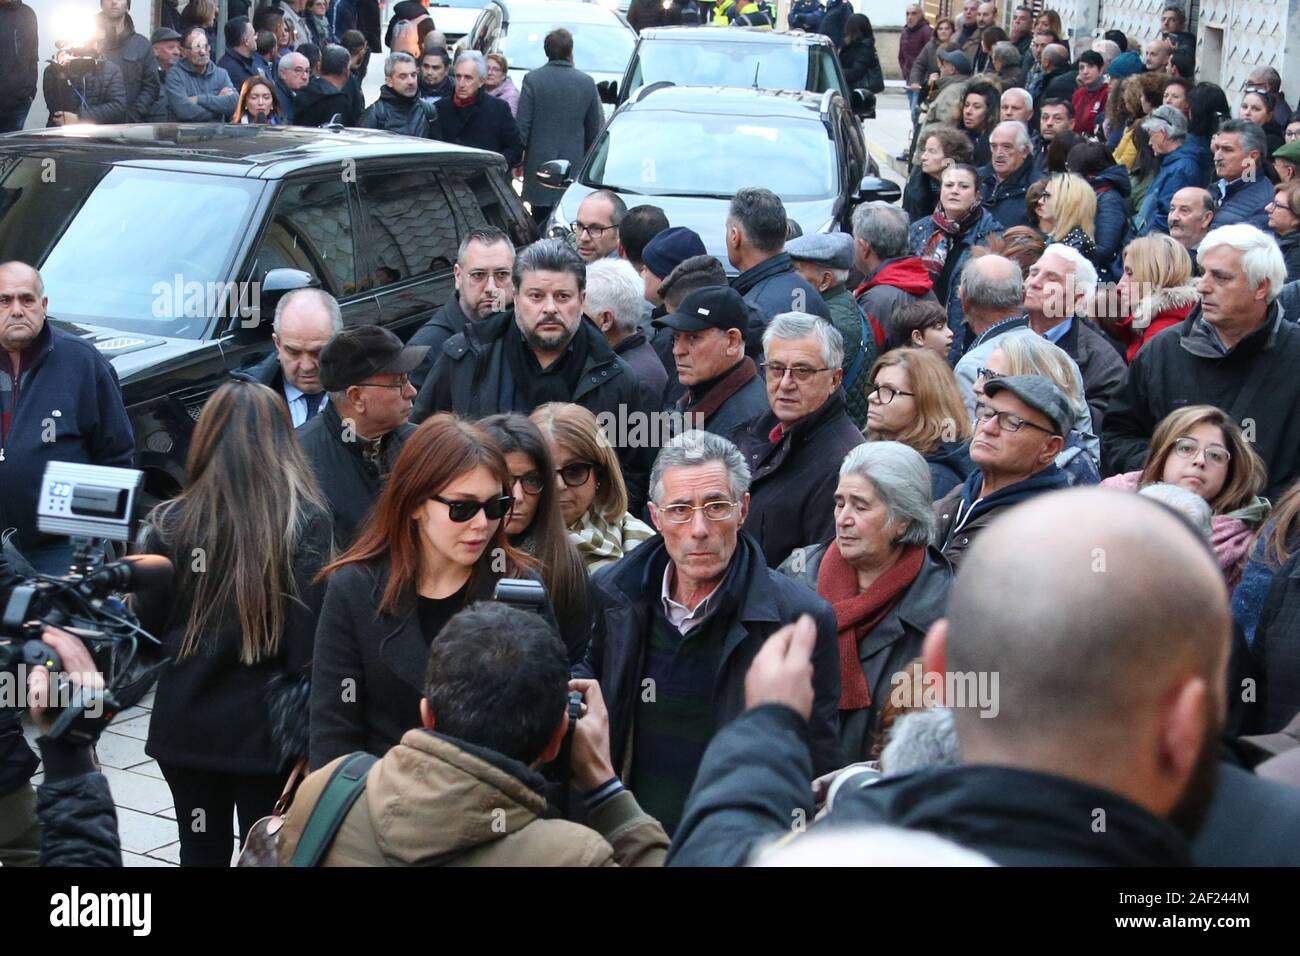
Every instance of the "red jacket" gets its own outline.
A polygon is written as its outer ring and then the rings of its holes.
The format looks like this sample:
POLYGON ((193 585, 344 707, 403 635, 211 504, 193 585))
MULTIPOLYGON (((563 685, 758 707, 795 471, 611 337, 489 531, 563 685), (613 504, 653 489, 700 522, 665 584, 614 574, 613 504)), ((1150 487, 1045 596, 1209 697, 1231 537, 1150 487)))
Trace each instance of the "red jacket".
POLYGON ((1118 322, 1117 327, 1121 340, 1127 346, 1126 361, 1131 364, 1139 350, 1160 332, 1172 326, 1182 323, 1200 301, 1193 287, 1179 287, 1160 290, 1135 306, 1134 313, 1144 312, 1153 316, 1146 328, 1132 329, 1133 314, 1118 322))
POLYGON ((1104 83, 1095 91, 1090 91, 1084 87, 1080 87, 1073 93, 1072 102, 1075 115, 1073 131, 1080 134, 1089 135, 1095 132, 1105 107, 1110 85, 1104 83))

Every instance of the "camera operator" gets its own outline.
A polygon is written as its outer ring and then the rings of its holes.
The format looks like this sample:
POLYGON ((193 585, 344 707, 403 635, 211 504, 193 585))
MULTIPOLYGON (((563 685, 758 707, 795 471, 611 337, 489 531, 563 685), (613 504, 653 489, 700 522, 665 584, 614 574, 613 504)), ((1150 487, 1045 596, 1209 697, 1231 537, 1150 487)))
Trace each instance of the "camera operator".
POLYGON ((36 526, 37 500, 45 467, 50 460, 130 468, 134 461, 134 437, 115 371, 104 356, 88 341, 50 325, 46 320, 48 301, 40 274, 28 264, 15 261, 0 264, 0 489, 0 536, 16 528, 9 540, 39 572, 65 574, 73 546, 65 539, 39 533, 36 526))
MULTIPOLYGON (((36 812, 40 822, 40 866, 121 867, 121 850, 113 801, 106 778, 94 765, 91 745, 48 736, 58 714, 49 707, 54 689, 48 669, 37 666, 28 673, 29 713, 42 735, 36 742, 40 748, 46 777, 36 791, 36 812)), ((87 648, 77 638, 62 630, 46 627, 41 639, 59 655, 63 672, 73 684, 103 688, 103 680, 87 648)))
MULTIPOLYGON (((321 863, 327 866, 560 866, 661 865, 669 842, 664 829, 641 809, 611 769, 608 715, 596 681, 569 681, 567 652, 551 626, 538 616, 501 603, 484 601, 453 615, 431 646, 419 711, 422 727, 410 731, 369 769, 366 789, 345 817, 321 863), (545 781, 537 769, 559 755, 570 726, 566 696, 571 687, 583 695, 587 711, 573 729, 572 760, 573 782, 583 793, 590 827, 554 818, 542 792, 545 781)), ((279 865, 288 865, 324 788, 345 757, 340 757, 309 776, 303 783, 279 833, 279 865)))
POLYGON ((61 126, 78 123, 113 124, 127 122, 128 102, 125 80, 121 69, 116 63, 102 55, 105 42, 105 23, 101 19, 96 26, 95 35, 87 47, 80 49, 61 49, 56 52, 43 76, 43 88, 46 104, 50 111, 49 126, 61 126))

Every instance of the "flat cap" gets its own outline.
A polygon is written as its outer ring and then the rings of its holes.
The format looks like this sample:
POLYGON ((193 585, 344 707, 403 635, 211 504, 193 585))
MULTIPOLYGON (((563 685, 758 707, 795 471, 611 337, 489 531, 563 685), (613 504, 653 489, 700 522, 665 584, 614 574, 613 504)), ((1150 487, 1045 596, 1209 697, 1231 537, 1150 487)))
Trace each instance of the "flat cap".
POLYGON ((785 249, 792 259, 813 262, 831 269, 852 269, 854 260, 854 246, 852 237, 842 232, 829 232, 831 233, 804 235, 786 242, 785 249))

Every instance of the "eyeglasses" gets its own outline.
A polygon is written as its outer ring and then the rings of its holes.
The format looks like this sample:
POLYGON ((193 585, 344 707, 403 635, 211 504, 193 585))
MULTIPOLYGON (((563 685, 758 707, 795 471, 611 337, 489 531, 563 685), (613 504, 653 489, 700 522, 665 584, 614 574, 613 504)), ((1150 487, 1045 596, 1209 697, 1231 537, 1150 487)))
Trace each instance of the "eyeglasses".
POLYGON ((982 378, 987 381, 991 381, 999 377, 1000 373, 994 371, 985 367, 979 367, 977 370, 977 378, 982 378))
POLYGON ((724 521, 730 519, 735 513, 738 506, 738 502, 722 501, 712 501, 700 506, 693 506, 682 504, 675 504, 657 508, 658 513, 662 515, 668 523, 681 524, 693 521, 696 511, 702 511, 707 519, 713 521, 724 521))
POLYGON ((585 234, 596 240, 600 240, 607 231, 619 229, 617 225, 604 225, 586 224, 576 221, 572 225, 575 234, 585 234))
POLYGON ((877 400, 879 404, 886 405, 890 404, 896 396, 901 395, 909 397, 914 397, 914 393, 903 391, 887 385, 877 385, 873 384, 866 387, 866 393, 869 398, 873 398, 877 400))
POLYGON ((520 476, 515 476, 514 480, 520 483, 522 490, 527 494, 533 496, 540 494, 543 489, 544 483, 542 476, 536 472, 530 472, 520 476))
POLYGON ((575 462, 555 470, 566 487, 575 488, 585 485, 590 479, 595 466, 591 463, 581 462, 575 462))
POLYGON ((797 384, 807 384, 815 374, 832 370, 826 367, 820 368, 814 368, 803 366, 787 366, 783 364, 763 362, 760 366, 764 371, 768 382, 778 383, 783 380, 788 371, 797 384))
POLYGON ((510 511, 514 501, 513 497, 508 495, 490 499, 486 501, 468 500, 454 501, 433 494, 430 499, 445 504, 448 508, 448 514, 451 521, 458 523, 469 522, 481 509, 485 516, 488 520, 498 520, 510 511))
POLYGON ((1021 418, 1013 413, 998 410, 984 403, 976 403, 975 416, 982 423, 987 423, 996 417, 1000 429, 1014 433, 1027 426, 1054 436, 1053 431, 1021 418))
MULTIPOLYGON (((1173 446, 1173 450, 1179 457, 1192 461, 1202 449, 1200 443, 1195 439, 1184 437, 1176 440, 1173 446)), ((1203 448, 1205 461, 1220 467, 1226 467, 1232 457, 1228 450, 1218 445, 1208 445, 1203 448)))
POLYGON ((408 375, 404 374, 399 377, 399 381, 393 384, 377 383, 357 383, 356 387, 369 387, 392 388, 403 390, 407 388, 411 383, 408 375))

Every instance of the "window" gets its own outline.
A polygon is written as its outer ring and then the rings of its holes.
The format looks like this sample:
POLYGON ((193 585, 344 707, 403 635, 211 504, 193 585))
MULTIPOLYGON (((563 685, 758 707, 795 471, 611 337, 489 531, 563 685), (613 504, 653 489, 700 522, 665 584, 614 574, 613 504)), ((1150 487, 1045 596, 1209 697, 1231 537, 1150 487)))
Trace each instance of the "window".
POLYGON ((486 225, 494 226, 504 231, 519 249, 533 240, 528 226, 515 220, 504 207, 498 190, 494 185, 486 169, 462 168, 447 169, 442 172, 443 183, 449 195, 455 199, 460 211, 461 220, 465 231, 486 225))
POLYGON ((420 275, 450 271, 455 260, 460 237, 457 220, 458 210, 451 207, 435 173, 426 169, 406 172, 379 172, 362 175, 359 180, 369 231, 369 241, 374 272, 374 288, 379 289, 420 275))
POLYGON ((257 269, 259 277, 276 268, 292 268, 307 271, 316 277, 323 288, 340 299, 357 291, 356 270, 351 213, 346 185, 338 178, 319 182, 293 182, 286 184, 277 202, 274 214, 258 254, 257 269))

